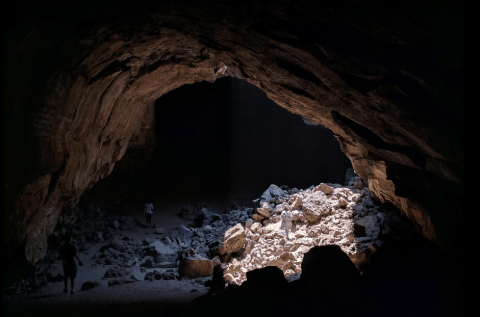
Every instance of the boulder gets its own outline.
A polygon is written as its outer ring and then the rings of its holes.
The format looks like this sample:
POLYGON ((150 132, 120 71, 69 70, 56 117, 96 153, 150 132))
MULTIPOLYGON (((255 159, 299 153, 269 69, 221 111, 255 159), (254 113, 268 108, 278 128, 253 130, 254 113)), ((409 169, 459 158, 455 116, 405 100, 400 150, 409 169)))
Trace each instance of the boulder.
POLYGON ((191 279, 209 276, 213 275, 214 264, 212 261, 197 255, 186 257, 184 265, 184 272, 185 276, 191 279))
POLYGON ((338 201, 339 206, 342 208, 346 208, 348 204, 348 203, 344 198, 340 198, 338 201))
POLYGON ((146 256, 143 260, 141 264, 140 263, 140 267, 152 268, 154 264, 154 260, 152 256, 146 256))
POLYGON ((256 222, 250 227, 250 231, 254 233, 258 231, 258 230, 262 228, 262 224, 258 222, 256 222))
POLYGON ((330 208, 331 206, 329 201, 325 194, 321 191, 317 191, 310 195, 304 197, 302 204, 302 211, 307 220, 312 223, 317 221, 321 217, 330 213, 330 208))
POLYGON ((263 208, 257 208, 257 212, 262 216, 266 218, 270 218, 271 215, 270 212, 263 208))
POLYGON ((88 282, 88 281, 83 283, 81 289, 82 291, 91 289, 96 287, 100 285, 96 282, 88 282))
POLYGON ((253 225, 254 221, 251 219, 247 219, 245 223, 245 228, 248 229, 253 225))
POLYGON ((282 270, 275 266, 269 266, 263 268, 250 271, 246 273, 247 281, 242 284, 242 288, 248 289, 248 290, 261 293, 277 293, 283 291, 287 285, 287 281, 282 270))
POLYGON ((177 252, 168 246, 164 245, 161 241, 157 240, 155 240, 155 241, 151 243, 146 247, 142 249, 142 252, 145 252, 145 255, 153 257, 153 259, 155 263, 166 262, 175 262, 177 259, 177 252))
POLYGON ((225 233, 224 244, 220 247, 219 252, 220 255, 226 254, 230 254, 238 251, 246 244, 247 240, 244 228, 241 224, 237 224, 237 225, 229 229, 225 233))
POLYGON ((255 222, 259 222, 263 220, 264 218, 265 217, 258 214, 254 214, 253 213, 252 218, 255 222))
POLYGON ((304 256, 301 267, 302 271, 301 276, 301 280, 311 287, 317 289, 323 289, 332 291, 342 289, 352 285, 357 282, 360 277, 360 273, 357 269, 355 265, 346 254, 342 250, 339 245, 328 245, 324 246, 316 246, 310 249, 304 256))
POLYGON ((335 189, 323 183, 319 184, 321 185, 316 186, 313 190, 314 192, 321 191, 325 194, 328 195, 329 195, 333 194, 334 190, 335 189))
POLYGON ((302 202, 302 198, 298 196, 296 196, 293 201, 290 207, 291 207, 291 210, 296 210, 300 209, 302 202))

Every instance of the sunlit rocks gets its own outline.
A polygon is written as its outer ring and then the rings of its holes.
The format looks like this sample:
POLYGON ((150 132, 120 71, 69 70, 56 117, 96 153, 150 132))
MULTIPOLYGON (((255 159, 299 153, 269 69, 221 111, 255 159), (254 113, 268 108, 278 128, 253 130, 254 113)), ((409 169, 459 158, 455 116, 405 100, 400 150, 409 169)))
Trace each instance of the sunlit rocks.
POLYGON ((238 251, 244 246, 247 241, 246 239, 245 230, 241 224, 237 224, 237 225, 229 229, 225 232, 225 236, 224 243, 219 249, 218 253, 222 255, 225 254, 230 254, 238 251))

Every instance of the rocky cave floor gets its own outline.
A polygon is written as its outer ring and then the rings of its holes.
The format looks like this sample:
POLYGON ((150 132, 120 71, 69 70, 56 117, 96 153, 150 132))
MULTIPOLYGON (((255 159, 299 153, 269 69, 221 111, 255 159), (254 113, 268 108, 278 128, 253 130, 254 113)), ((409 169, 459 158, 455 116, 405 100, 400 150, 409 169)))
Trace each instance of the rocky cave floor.
POLYGON ((414 233, 415 228, 393 208, 381 204, 358 177, 354 177, 346 186, 335 184, 322 184, 301 190, 271 185, 255 202, 256 208, 235 206, 230 212, 215 213, 202 204, 183 207, 180 213, 168 212, 154 215, 152 228, 146 226, 143 212, 129 217, 107 214, 95 205, 79 204, 71 215, 62 219, 63 223, 69 223, 83 266, 78 266, 74 295, 64 294, 63 271, 58 249, 62 242, 64 229, 55 232, 49 239, 51 246, 44 259, 36 265, 35 274, 4 289, 4 311, 7 315, 50 314, 61 312, 76 315, 95 312, 99 314, 128 315, 141 309, 153 309, 160 314, 166 310, 174 310, 203 295, 222 292, 224 287, 231 288, 246 282, 248 271, 268 266, 275 266, 281 269, 288 283, 301 279, 303 255, 315 246, 339 245, 361 273, 373 253, 387 240, 397 240, 414 233), (280 226, 280 213, 286 209, 292 210, 294 225, 288 239, 280 226), (212 284, 212 274, 216 280, 212 284))

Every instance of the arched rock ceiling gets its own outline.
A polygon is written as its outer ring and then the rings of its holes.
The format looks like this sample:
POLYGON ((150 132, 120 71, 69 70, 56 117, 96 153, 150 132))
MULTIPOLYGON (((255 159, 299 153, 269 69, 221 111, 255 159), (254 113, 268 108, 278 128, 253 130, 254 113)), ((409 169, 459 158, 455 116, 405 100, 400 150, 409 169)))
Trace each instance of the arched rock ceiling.
POLYGON ((237 76, 260 88, 281 107, 332 130, 357 173, 369 181, 369 186, 381 200, 393 202, 408 217, 417 223, 426 237, 434 241, 444 220, 434 212, 436 198, 447 187, 458 188, 463 183, 462 112, 462 61, 460 27, 455 20, 444 19, 452 8, 439 6, 433 14, 431 8, 387 7, 380 3, 351 1, 339 7, 336 2, 314 5, 300 1, 276 1, 266 5, 241 4, 229 6, 211 1, 196 1, 186 5, 131 5, 122 2, 113 8, 99 6, 97 11, 73 7, 42 7, 21 12, 6 31, 6 76, 11 78, 5 85, 5 175, 6 211, 4 215, 4 243, 12 247, 24 245, 27 260, 35 264, 45 253, 47 236, 52 232, 63 208, 71 208, 86 189, 109 175, 128 147, 147 146, 152 125, 154 100, 179 86, 206 80, 212 82, 222 76, 237 76))

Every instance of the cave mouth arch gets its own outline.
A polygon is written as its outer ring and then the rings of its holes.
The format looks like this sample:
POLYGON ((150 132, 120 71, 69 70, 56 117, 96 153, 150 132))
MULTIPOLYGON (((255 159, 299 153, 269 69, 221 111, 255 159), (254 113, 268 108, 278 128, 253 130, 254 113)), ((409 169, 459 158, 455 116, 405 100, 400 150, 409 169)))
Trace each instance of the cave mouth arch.
POLYGON ((158 208, 165 204, 170 207, 203 202, 220 210, 230 209, 232 202, 249 204, 255 199, 271 184, 285 185, 291 188, 307 188, 320 182, 344 184, 346 170, 351 167, 351 162, 341 150, 338 141, 330 130, 310 122, 283 109, 267 97, 263 91, 241 79, 227 77, 218 79, 214 83, 204 82, 181 86, 156 100, 154 114, 155 120, 149 134, 150 149, 128 149, 123 159, 118 162, 111 175, 98 183, 93 189, 99 198, 113 187, 124 194, 115 194, 116 205, 121 201, 139 205, 150 198, 158 208))

